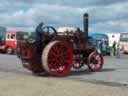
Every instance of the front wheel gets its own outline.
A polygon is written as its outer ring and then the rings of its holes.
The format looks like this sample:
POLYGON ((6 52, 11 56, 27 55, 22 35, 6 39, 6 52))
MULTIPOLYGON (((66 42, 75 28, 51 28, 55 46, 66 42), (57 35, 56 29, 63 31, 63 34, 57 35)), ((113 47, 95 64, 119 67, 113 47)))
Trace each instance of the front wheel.
POLYGON ((102 54, 96 51, 92 52, 89 56, 88 61, 88 68, 93 72, 98 72, 102 69, 104 62, 104 60, 102 54))

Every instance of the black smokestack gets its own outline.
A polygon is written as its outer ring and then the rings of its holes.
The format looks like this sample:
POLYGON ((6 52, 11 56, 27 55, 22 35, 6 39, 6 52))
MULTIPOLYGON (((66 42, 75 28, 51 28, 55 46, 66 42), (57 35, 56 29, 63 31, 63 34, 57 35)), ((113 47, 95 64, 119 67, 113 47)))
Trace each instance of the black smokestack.
POLYGON ((83 18, 83 22, 84 24, 83 23, 84 27, 84 32, 86 40, 88 40, 88 15, 89 14, 85 13, 83 18))

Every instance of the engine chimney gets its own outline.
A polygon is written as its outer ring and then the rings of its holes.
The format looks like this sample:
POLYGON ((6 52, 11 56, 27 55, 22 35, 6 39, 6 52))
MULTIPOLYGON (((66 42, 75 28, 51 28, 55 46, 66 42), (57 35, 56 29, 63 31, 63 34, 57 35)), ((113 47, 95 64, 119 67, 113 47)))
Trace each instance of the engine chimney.
POLYGON ((84 22, 83 26, 84 28, 84 32, 86 40, 88 40, 88 15, 89 14, 85 13, 83 19, 83 24, 84 22))

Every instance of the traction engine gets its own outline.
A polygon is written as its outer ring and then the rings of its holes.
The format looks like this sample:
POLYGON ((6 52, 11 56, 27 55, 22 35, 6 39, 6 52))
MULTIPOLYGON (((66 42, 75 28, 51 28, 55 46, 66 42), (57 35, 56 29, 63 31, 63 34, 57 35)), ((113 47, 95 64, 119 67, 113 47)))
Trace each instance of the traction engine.
POLYGON ((24 43, 19 44, 19 56, 22 62, 23 66, 31 71, 35 74, 35 73, 39 73, 46 72, 53 76, 61 77, 67 75, 68 75, 72 68, 76 69, 80 69, 85 65, 87 65, 91 72, 97 72, 101 70, 103 66, 104 62, 104 60, 102 54, 97 51, 94 46, 90 43, 89 44, 88 35, 88 14, 85 13, 83 18, 84 24, 84 32, 82 32, 78 27, 76 31, 77 32, 72 32, 66 31, 62 33, 63 32, 57 32, 55 28, 51 26, 49 26, 43 27, 43 31, 41 35, 42 36, 41 45, 41 49, 43 49, 39 52, 37 52, 37 49, 35 44, 37 41, 32 42, 28 41, 24 43))

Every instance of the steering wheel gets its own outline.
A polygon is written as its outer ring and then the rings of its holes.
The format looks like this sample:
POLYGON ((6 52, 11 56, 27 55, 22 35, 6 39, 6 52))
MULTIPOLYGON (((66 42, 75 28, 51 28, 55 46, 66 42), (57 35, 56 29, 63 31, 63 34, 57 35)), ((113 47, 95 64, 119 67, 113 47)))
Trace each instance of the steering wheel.
POLYGON ((54 27, 50 26, 46 26, 42 28, 44 34, 49 35, 57 35, 56 29, 54 27))

